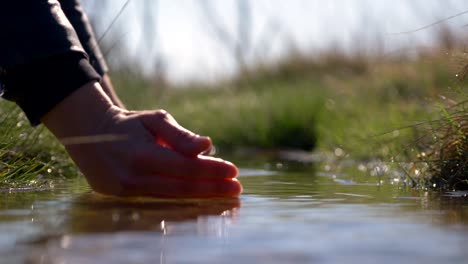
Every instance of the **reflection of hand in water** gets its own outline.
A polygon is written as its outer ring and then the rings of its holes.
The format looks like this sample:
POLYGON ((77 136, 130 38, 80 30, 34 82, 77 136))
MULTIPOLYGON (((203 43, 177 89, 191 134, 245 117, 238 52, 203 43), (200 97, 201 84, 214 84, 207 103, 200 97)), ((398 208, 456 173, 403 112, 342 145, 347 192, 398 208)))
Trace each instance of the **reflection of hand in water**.
MULTIPOLYGON (((195 200, 166 200, 144 199, 125 199, 112 197, 108 197, 94 194, 87 194, 80 197, 73 202, 71 206, 67 221, 68 227, 66 232, 71 233, 93 233, 127 231, 159 231, 164 233, 168 231, 168 227, 175 222, 194 221, 196 230, 183 230, 192 233, 211 229, 211 226, 201 226, 197 221, 201 218, 209 216, 217 216, 221 219, 229 218, 230 219, 235 216, 236 209, 240 208, 240 202, 239 198, 225 199, 195 200)), ((214 222, 209 221, 204 224, 209 225, 214 222)))
MULTIPOLYGON (((195 236, 223 238, 228 234, 230 221, 235 217, 236 211, 240 206, 239 198, 225 199, 185 200, 128 199, 104 196, 93 193, 88 193, 73 199, 65 212, 61 211, 60 214, 66 214, 62 228, 44 228, 46 233, 29 240, 22 242, 22 246, 30 246, 20 254, 26 254, 27 263, 54 263, 60 263, 64 260, 69 260, 72 264, 77 259, 93 259, 92 263, 97 259, 103 258, 105 263, 116 263, 112 259, 115 252, 118 256, 129 250, 134 253, 148 259, 147 263, 152 263, 155 256, 164 260, 167 252, 179 252, 179 245, 170 243, 166 245, 165 240, 173 234, 185 236, 195 236), (130 232, 122 236, 118 235, 118 240, 113 234, 118 232, 130 232), (135 246, 135 242, 145 246, 142 250, 139 245, 135 246), (59 229, 59 233, 54 233, 59 229)), ((57 219, 48 215, 44 221, 56 223, 57 219)), ((130 260, 123 263, 131 263, 130 260)))

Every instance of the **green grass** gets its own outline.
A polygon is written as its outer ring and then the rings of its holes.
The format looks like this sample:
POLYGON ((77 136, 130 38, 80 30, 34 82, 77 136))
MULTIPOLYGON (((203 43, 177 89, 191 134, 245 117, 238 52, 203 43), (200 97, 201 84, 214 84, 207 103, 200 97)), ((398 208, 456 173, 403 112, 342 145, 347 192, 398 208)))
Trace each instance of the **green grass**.
POLYGON ((68 177, 79 174, 77 170, 73 165, 62 148, 49 132, 42 127, 35 128, 31 128, 24 115, 16 106, 9 102, 1 101, 0 107, 0 190, 7 190, 11 188, 45 187, 52 183, 51 180, 68 177))
POLYGON ((428 169, 431 176, 432 174, 432 182, 438 186, 459 190, 468 190, 468 99, 458 103, 454 103, 450 106, 440 105, 441 118, 427 124, 425 128, 428 132, 425 139, 426 152, 419 158, 423 161, 428 164, 428 169))

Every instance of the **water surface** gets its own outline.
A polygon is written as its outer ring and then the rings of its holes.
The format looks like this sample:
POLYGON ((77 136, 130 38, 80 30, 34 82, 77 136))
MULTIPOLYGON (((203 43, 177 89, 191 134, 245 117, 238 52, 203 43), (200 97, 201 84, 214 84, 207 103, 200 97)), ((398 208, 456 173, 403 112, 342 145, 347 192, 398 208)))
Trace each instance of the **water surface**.
POLYGON ((182 200, 118 199, 94 194, 82 178, 58 183, 52 189, 33 192, 0 193, 0 263, 368 263, 468 263, 468 200, 465 193, 442 193, 411 189, 405 186, 404 180, 385 175, 376 175, 365 170, 351 169, 336 172, 318 169, 323 165, 306 168, 289 167, 281 163, 260 169, 242 169, 240 177, 245 189, 241 198, 230 200, 182 200))

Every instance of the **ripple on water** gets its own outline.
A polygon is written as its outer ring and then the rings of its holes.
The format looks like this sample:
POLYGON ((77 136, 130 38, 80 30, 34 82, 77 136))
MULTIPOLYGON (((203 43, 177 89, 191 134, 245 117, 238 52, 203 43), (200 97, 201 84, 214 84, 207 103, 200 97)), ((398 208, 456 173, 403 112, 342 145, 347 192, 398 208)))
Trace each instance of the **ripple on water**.
POLYGON ((452 192, 448 192, 443 195, 447 197, 462 198, 468 198, 468 191, 456 191, 452 192))
POLYGON ((369 195, 358 194, 348 193, 334 193, 337 195, 341 195, 354 197, 369 198, 374 198, 373 196, 369 195))

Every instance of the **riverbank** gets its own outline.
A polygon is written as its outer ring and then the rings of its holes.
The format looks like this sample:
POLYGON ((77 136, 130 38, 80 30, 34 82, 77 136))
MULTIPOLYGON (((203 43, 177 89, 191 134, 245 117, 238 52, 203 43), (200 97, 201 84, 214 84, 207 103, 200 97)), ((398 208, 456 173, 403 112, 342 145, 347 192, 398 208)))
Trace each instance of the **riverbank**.
MULTIPOLYGON (((438 181, 438 186, 448 183, 445 187, 452 188, 454 183, 467 178, 467 101, 466 84, 455 75, 463 68, 460 64, 465 55, 454 49, 441 48, 437 50, 422 50, 415 56, 381 56, 347 55, 334 51, 315 57, 295 51, 276 63, 260 64, 245 70, 236 78, 209 85, 201 84, 188 84, 182 87, 172 87, 160 79, 149 80, 132 71, 121 70, 112 74, 118 92, 129 109, 163 108, 169 111, 184 126, 199 133, 212 137, 220 154, 229 153, 239 148, 252 148, 272 151, 290 149, 331 153, 341 159, 348 158, 365 161, 378 160, 400 168, 399 161, 406 163, 404 168, 409 177, 438 175, 450 175, 448 180, 438 181), (453 175, 457 175, 457 180, 450 180, 453 175)), ((43 129, 31 129, 22 115, 8 103, 1 101, 0 108, 2 112, 0 159, 0 180, 5 187, 32 183, 37 184, 52 178, 79 175, 56 141, 43 129)))

